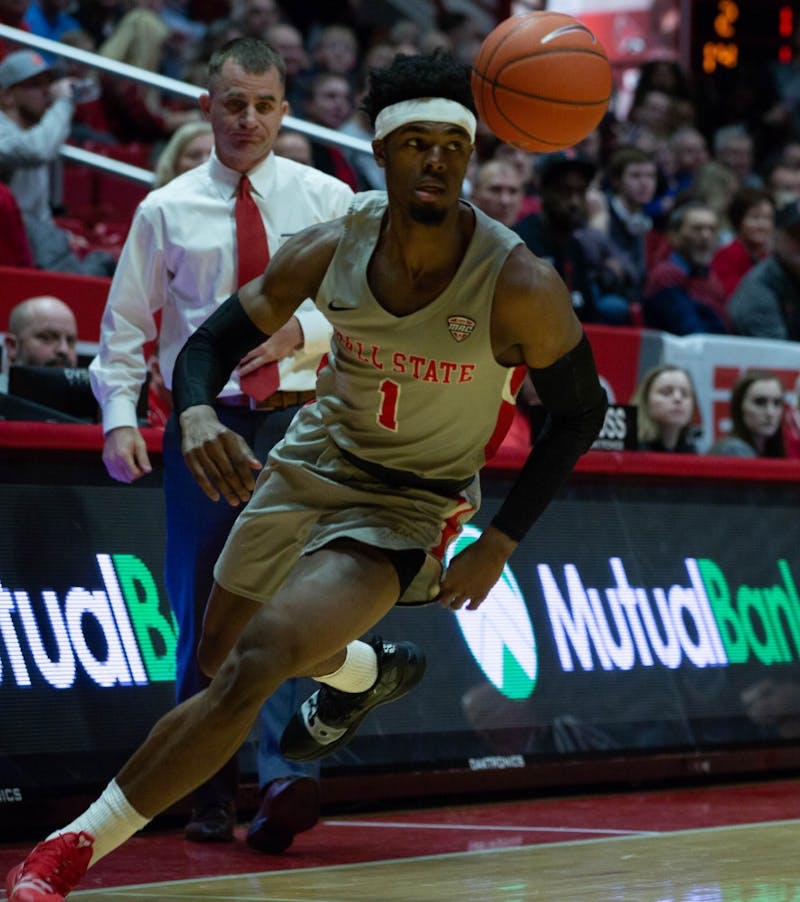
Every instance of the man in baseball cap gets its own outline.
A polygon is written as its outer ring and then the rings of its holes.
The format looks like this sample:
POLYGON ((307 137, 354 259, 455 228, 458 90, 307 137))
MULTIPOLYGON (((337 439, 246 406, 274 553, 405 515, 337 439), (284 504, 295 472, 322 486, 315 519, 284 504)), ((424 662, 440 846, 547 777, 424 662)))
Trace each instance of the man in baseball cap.
POLYGON ((20 208, 36 266, 42 269, 108 276, 112 274, 115 264, 113 256, 103 251, 93 251, 81 258, 77 257, 70 246, 69 235, 54 221, 51 206, 51 164, 59 159, 61 148, 69 136, 75 107, 73 78, 57 76, 40 54, 30 50, 17 50, 5 57, 0 64, 0 144, 2 155, 0 176, 10 187, 20 208))
POLYGON ((40 54, 32 50, 20 50, 6 56, 0 64, 0 88, 6 89, 14 86, 45 73, 50 73, 50 67, 40 54))

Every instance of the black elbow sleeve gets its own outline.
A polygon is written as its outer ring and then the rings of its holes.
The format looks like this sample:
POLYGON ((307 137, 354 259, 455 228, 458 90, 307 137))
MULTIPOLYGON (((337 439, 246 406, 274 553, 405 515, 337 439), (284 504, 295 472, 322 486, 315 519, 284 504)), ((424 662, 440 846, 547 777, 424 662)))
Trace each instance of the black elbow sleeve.
POLYGON ((242 307, 236 292, 219 306, 186 342, 177 357, 173 373, 173 403, 178 415, 191 406, 213 403, 244 354, 265 340, 267 336, 258 329, 242 307))
POLYGON ((516 541, 520 541, 566 480, 579 457, 589 449, 602 428, 607 404, 606 394, 600 383, 588 339, 584 335, 576 347, 549 367, 530 370, 533 385, 547 413, 547 421, 505 501, 491 524, 516 541))

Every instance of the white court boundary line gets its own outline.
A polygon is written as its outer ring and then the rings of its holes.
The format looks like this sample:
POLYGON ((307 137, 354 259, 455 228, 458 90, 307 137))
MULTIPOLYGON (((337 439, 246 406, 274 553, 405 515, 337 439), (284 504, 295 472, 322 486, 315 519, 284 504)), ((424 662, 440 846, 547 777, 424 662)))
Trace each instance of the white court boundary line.
POLYGON ((532 826, 478 825, 414 822, 407 822, 395 823, 388 821, 356 820, 336 820, 332 819, 323 821, 326 825, 345 827, 389 828, 473 831, 503 832, 550 833, 577 833, 586 834, 634 836, 641 835, 657 835, 664 831, 630 830, 595 828, 532 826))
MULTIPOLYGON (((623 843, 637 838, 663 840, 678 836, 689 836, 718 831, 730 832, 746 829, 792 825, 796 827, 800 824, 800 818, 780 820, 649 833, 641 833, 623 836, 611 836, 532 845, 482 849, 362 862, 304 868, 290 868, 272 871, 267 870, 244 873, 136 884, 79 891, 72 894, 76 899, 104 894, 117 894, 121 896, 137 891, 175 886, 187 886, 236 879, 263 878, 267 876, 321 872, 328 872, 448 859, 459 857, 470 857, 524 851, 530 854, 541 853, 547 849, 608 843, 623 843)), ((231 896, 231 900, 241 900, 242 896, 231 896)), ((324 902, 324 900, 309 900, 309 902, 324 902)), ((173 902, 181 902, 180 896, 173 902)), ((291 902, 302 902, 296 899, 291 902)))

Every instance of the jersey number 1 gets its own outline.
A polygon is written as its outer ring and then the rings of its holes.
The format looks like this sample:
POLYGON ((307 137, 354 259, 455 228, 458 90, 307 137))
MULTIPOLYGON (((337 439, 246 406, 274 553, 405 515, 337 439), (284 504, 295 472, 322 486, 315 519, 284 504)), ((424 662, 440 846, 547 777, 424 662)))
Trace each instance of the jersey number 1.
POLYGON ((384 379, 379 386, 380 397, 380 404, 377 416, 377 421, 379 425, 388 430, 395 432, 397 431, 397 409, 400 392, 400 385, 396 382, 389 379, 384 379))

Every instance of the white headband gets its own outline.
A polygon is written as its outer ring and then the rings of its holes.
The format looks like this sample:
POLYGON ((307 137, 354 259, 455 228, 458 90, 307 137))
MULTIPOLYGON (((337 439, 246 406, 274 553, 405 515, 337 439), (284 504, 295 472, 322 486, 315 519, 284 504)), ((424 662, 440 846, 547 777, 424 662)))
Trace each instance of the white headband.
POLYGON ((380 139, 401 126, 414 122, 427 121, 450 123, 461 127, 469 134, 470 140, 474 144, 476 128, 476 116, 466 107, 459 102, 437 97, 401 101, 385 107, 377 116, 375 122, 375 138, 380 139))

